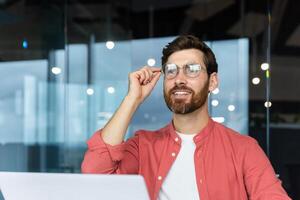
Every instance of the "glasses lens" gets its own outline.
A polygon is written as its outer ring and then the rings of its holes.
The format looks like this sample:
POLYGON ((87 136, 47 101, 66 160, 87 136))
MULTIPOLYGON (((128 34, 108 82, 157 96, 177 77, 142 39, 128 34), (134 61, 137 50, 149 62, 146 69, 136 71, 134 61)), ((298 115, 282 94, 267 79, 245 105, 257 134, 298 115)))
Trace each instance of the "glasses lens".
POLYGON ((177 68, 176 64, 166 64, 165 67, 165 76, 168 78, 172 78, 176 76, 177 74, 177 68))
POLYGON ((198 76, 199 72, 200 74, 201 66, 198 64, 189 64, 185 66, 185 74, 190 77, 194 77, 198 76))

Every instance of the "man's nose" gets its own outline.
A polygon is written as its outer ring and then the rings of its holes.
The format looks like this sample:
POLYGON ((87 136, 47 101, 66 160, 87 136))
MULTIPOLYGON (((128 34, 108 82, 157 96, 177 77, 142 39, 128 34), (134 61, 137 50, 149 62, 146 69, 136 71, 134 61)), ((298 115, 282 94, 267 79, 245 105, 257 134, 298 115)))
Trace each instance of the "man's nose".
POLYGON ((185 78, 187 78, 183 71, 183 69, 179 69, 178 73, 175 78, 175 84, 178 85, 185 85, 187 83, 187 79, 185 78))

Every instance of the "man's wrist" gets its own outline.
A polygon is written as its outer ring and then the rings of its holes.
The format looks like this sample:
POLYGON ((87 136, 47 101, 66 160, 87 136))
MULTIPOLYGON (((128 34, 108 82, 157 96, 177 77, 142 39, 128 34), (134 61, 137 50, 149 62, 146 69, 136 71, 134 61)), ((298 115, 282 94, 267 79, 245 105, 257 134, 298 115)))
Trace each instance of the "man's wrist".
POLYGON ((129 106, 134 106, 132 107, 137 108, 141 103, 141 101, 137 98, 133 97, 129 95, 126 95, 124 99, 124 103, 128 105, 129 106))

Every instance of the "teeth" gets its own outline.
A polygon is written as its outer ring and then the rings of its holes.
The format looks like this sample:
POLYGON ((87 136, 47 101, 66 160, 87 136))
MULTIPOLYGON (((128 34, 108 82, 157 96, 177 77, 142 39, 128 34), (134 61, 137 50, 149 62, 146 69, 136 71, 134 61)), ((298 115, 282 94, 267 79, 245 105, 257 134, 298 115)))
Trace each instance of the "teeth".
POLYGON ((178 95, 186 95, 190 93, 186 92, 176 92, 173 94, 178 95))

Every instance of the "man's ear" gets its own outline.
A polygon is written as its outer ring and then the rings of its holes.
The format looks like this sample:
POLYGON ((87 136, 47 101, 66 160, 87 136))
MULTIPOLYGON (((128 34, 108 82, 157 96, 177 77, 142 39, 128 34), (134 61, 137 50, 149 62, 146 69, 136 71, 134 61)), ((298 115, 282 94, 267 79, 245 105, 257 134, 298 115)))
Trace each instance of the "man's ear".
POLYGON ((219 81, 218 78, 218 74, 215 72, 214 72, 210 75, 209 80, 209 92, 211 92, 217 88, 218 88, 219 81))

